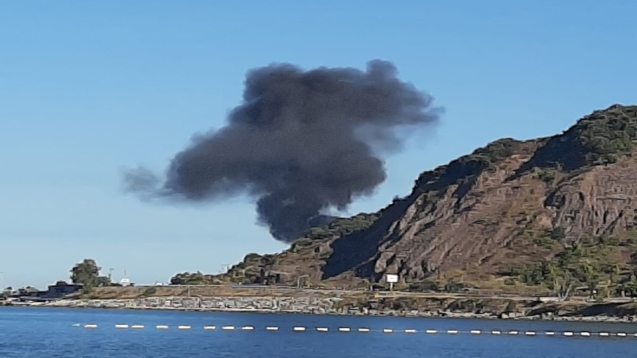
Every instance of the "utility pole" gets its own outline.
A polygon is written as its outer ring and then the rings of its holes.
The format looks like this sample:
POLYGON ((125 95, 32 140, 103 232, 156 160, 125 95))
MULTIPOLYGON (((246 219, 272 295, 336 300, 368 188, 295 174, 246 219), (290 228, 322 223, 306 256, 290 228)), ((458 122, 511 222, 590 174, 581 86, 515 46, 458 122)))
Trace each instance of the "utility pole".
POLYGON ((114 269, 113 268, 109 268, 109 276, 108 274, 109 281, 113 282, 112 281, 112 273, 114 269))

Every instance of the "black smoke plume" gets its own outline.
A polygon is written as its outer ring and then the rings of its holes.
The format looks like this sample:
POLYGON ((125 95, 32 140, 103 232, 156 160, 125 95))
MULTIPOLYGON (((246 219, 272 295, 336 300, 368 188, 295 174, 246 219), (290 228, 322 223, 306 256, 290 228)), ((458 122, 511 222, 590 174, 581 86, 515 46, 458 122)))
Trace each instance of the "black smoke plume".
POLYGON ((179 198, 190 202, 219 200, 230 195, 246 193, 255 199, 260 222, 268 225, 273 238, 290 243, 305 233, 320 214, 329 209, 345 210, 355 198, 371 194, 386 178, 382 155, 400 149, 403 138, 397 129, 406 126, 424 127, 437 121, 440 109, 432 107, 432 99, 429 95, 398 79, 396 67, 388 62, 377 60, 368 63, 366 71, 349 68, 319 68, 306 71, 289 64, 277 64, 251 70, 246 76, 243 102, 229 113, 226 126, 217 131, 196 136, 190 146, 174 157, 164 178, 159 178, 143 168, 126 172, 125 178, 128 188, 138 193, 179 198))

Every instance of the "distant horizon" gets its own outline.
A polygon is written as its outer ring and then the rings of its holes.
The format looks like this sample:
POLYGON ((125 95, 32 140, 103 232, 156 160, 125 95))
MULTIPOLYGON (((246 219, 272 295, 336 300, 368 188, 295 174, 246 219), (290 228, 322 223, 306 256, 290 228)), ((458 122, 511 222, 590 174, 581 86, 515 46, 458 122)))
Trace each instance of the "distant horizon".
POLYGON ((0 178, 1 224, 0 231, 0 285, 44 287, 69 276, 70 267, 86 258, 94 258, 107 274, 111 267, 115 278, 124 273, 135 283, 167 282, 177 272, 217 273, 224 264, 237 264, 248 252, 276 253, 288 246, 272 239, 266 227, 258 224, 253 201, 244 194, 218 204, 174 205, 141 201, 122 190, 122 170, 140 165, 162 174, 175 154, 187 147, 194 135, 225 126, 228 111, 241 103, 247 71, 273 63, 292 63, 306 70, 324 66, 365 69, 368 60, 381 59, 395 64, 400 79, 433 96, 435 104, 446 108, 437 127, 426 135, 407 139, 403 151, 388 156, 385 164, 388 178, 369 196, 358 199, 342 215, 376 211, 409 192, 420 173, 446 163, 500 138, 530 139, 558 134, 583 116, 617 103, 635 103, 637 76, 632 59, 637 50, 628 46, 637 27, 631 16, 637 12, 637 2, 607 4, 585 0, 574 7, 567 3, 514 3, 497 0, 477 5, 467 0, 451 3, 428 3, 346 2, 299 3, 290 1, 246 7, 236 3, 189 2, 188 6, 164 0, 157 0, 150 7, 141 3, 120 4, 71 1, 62 4, 40 1, 36 5, 19 2, 0 4, 0 38, 5 49, 0 65, 0 152, 3 174, 0 178))

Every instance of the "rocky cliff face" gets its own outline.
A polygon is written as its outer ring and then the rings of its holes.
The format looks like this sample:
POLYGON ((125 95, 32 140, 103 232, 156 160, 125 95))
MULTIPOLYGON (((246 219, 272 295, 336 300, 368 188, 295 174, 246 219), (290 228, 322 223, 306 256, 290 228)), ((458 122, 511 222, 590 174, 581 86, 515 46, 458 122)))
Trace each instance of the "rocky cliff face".
MULTIPOLYGON (((553 263, 559 268, 557 276, 575 275, 587 257, 596 253, 595 244, 582 245, 582 240, 615 240, 606 253, 612 260, 601 265, 623 265, 620 270, 631 270, 633 249, 632 233, 637 219, 637 157, 632 154, 637 138, 637 107, 616 105, 582 118, 572 128, 557 136, 527 141, 504 139, 492 143, 446 165, 420 174, 410 195, 373 214, 362 214, 353 218, 336 220, 326 228, 316 228, 286 251, 275 255, 249 255, 223 278, 235 281, 295 283, 306 279, 315 284, 334 282, 351 286, 362 279, 378 282, 388 273, 397 273, 406 282, 453 280, 480 282, 506 279, 528 273, 512 273, 515 267, 531 267, 540 263, 553 263), (561 258, 576 249, 580 259, 564 262, 561 258)), ((552 279, 543 270, 541 281, 552 279)), ((593 268, 604 273, 603 268, 593 268)))

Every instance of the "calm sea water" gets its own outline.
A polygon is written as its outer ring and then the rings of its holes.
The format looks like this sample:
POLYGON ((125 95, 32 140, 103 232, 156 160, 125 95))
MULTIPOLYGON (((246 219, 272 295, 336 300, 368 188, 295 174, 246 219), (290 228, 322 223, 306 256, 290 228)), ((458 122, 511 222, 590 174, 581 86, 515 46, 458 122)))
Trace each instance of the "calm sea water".
POLYGON ((445 319, 287 315, 230 313, 207 313, 164 311, 131 311, 34 308, 8 308, 0 308, 0 358, 50 358, 54 357, 75 358, 133 357, 138 358, 209 357, 282 358, 324 357, 335 358, 363 357, 500 358, 568 358, 633 357, 637 355, 637 338, 515 336, 424 334, 424 329, 491 330, 548 331, 637 332, 637 324, 616 324, 500 321, 445 319), (255 326, 255 331, 204 331, 204 325, 255 326), (338 327, 367 327, 375 331, 368 333, 351 332, 347 333, 337 332, 338 327), (116 330, 115 324, 143 324, 146 328, 138 330, 116 330), (87 329, 74 326, 78 324, 98 324, 98 329, 87 329), (292 331, 293 326, 307 326, 308 330, 299 334, 292 331), (278 332, 269 332, 263 329, 269 325, 281 327, 278 332), (331 331, 324 333, 314 331, 314 327, 328 327, 331 331), (156 330, 155 325, 170 325, 170 330, 156 330), (191 330, 176 330, 177 325, 191 325, 191 330), (418 329, 419 333, 407 334, 397 330, 418 329), (396 329, 395 333, 388 334, 380 332, 384 328, 396 329))

